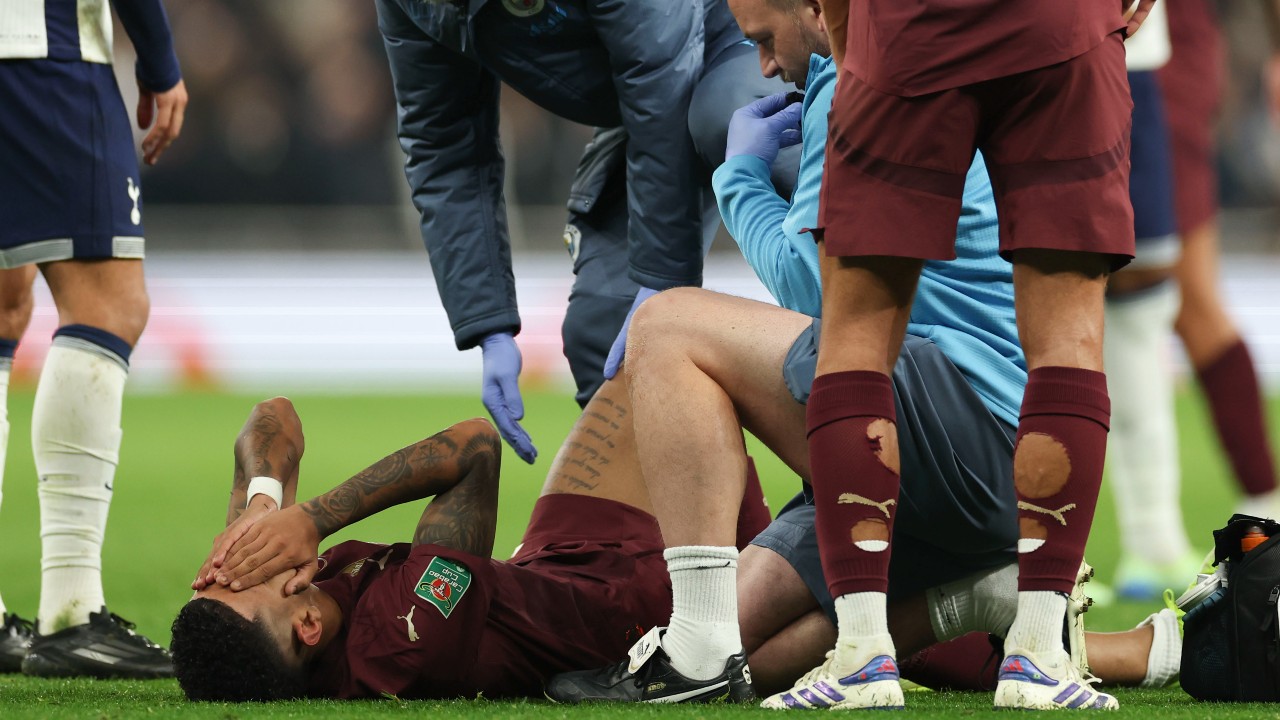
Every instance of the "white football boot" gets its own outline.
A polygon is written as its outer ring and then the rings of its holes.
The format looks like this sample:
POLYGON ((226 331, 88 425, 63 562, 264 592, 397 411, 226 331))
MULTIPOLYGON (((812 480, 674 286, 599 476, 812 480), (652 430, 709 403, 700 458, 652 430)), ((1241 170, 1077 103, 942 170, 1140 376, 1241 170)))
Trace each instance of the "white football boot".
POLYGON ((904 707, 904 697, 891 640, 885 635, 885 641, 866 648, 838 642, 836 648, 828 653, 825 662, 798 680, 792 689, 769 697, 760 704, 763 708, 784 710, 835 709, 899 709, 904 707))

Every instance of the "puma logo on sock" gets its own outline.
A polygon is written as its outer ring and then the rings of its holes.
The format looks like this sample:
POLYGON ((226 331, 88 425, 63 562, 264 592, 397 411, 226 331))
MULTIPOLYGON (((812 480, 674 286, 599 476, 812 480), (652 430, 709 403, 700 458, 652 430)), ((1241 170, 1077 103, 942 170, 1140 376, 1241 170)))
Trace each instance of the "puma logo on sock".
POLYGON ((837 499, 837 504, 857 504, 875 507, 881 510, 886 518, 890 518, 889 506, 896 505, 896 499, 891 499, 881 502, 877 502, 863 496, 851 493, 842 493, 837 499))

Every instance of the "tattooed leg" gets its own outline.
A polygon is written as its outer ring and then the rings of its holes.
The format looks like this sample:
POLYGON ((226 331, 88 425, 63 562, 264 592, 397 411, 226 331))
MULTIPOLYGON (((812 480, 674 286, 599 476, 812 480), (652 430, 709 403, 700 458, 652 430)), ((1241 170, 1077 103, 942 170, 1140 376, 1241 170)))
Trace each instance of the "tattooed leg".
POLYGON ((560 449, 551 467, 542 491, 543 495, 562 493, 588 495, 618 501, 652 514, 652 509, 637 455, 626 381, 620 373, 616 378, 603 384, 589 402, 560 449))

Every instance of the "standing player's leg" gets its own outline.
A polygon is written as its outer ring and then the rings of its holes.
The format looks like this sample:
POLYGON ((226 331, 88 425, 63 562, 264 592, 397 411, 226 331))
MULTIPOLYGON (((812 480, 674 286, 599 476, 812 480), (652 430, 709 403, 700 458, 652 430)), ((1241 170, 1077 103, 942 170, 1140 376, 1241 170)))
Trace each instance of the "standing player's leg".
POLYGON ((1112 276, 1107 288, 1105 362, 1112 402, 1112 418, 1107 461, 1121 535, 1121 559, 1115 575, 1116 593, 1126 598, 1155 600, 1164 590, 1195 574, 1202 560, 1192 549, 1185 532, 1180 503, 1180 473, 1174 401, 1174 381, 1168 343, 1178 305, 1178 290, 1172 276, 1180 248, 1173 211, 1172 174, 1168 143, 1168 129, 1154 72, 1129 72, 1129 80, 1134 104, 1129 195, 1134 209, 1136 254, 1134 262, 1112 276))
POLYGON ((1219 22, 1213 3, 1198 1, 1171 3, 1168 7, 1169 34, 1173 51, 1169 63, 1157 72, 1170 125, 1176 214, 1183 239, 1183 252, 1176 271, 1183 299, 1175 325, 1212 412, 1214 424, 1244 498, 1239 511, 1270 517, 1280 513, 1275 464, 1257 373, 1247 345, 1227 311, 1219 283, 1218 189, 1214 132, 1225 73, 1225 53, 1219 22))
POLYGON ((837 615, 837 642, 824 676, 838 679, 869 671, 872 681, 848 689, 850 706, 900 706, 903 702, 895 663, 896 651, 889 633, 887 603, 890 545, 900 489, 900 461, 893 387, 890 374, 902 344, 922 262, 910 257, 835 257, 825 242, 821 262, 823 289, 823 322, 815 378, 805 414, 818 539, 823 568, 837 615))
MULTIPOLYGON (((31 319, 33 308, 32 284, 36 270, 35 266, 24 266, 19 268, 0 271, 0 485, 2 486, 10 427, 7 412, 7 397, 14 353, 31 319)), ((0 673, 19 671, 31 641, 32 629, 30 622, 8 612, 4 602, 0 598, 0 673)), ((4 495, 0 487, 0 499, 4 495)))
POLYGON ((1210 221, 1185 234, 1183 255, 1176 270, 1183 296, 1175 325, 1210 408, 1215 429, 1243 495, 1238 511, 1267 518, 1280 515, 1280 496, 1277 492, 1276 468, 1260 383, 1250 351, 1237 326, 1226 310, 1218 283, 1219 238, 1216 221, 1210 221))
POLYGON ((44 139, 54 159, 48 169, 74 201, 61 209, 65 219, 47 218, 52 224, 65 223, 53 240, 24 245, 23 257, 38 264, 58 306, 59 324, 41 374, 33 408, 32 441, 41 510, 42 570, 38 633, 23 664, 24 673, 40 675, 89 675, 105 677, 159 677, 173 674, 168 654, 105 609, 101 577, 101 551, 121 437, 120 418, 129 356, 145 326, 149 310, 141 260, 144 253, 141 186, 128 116, 110 67, 88 63, 48 63, 44 72, 65 72, 65 95, 54 94, 63 105, 46 111, 75 118, 94 129, 93 143, 67 141, 55 133, 44 139), (85 653, 80 649, 93 644, 110 648, 109 652, 85 653))
MULTIPOLYGON (((820 213, 823 330, 806 423, 821 561, 837 613, 838 639, 830 660, 792 693, 812 693, 817 686, 851 678, 840 707, 894 707, 903 703, 886 615, 889 555, 900 486, 897 421, 890 372, 900 352, 923 260, 952 258, 966 175, 973 158, 976 121, 971 105, 950 91, 908 100, 877 91, 846 70, 841 75, 831 111, 820 213)), ((764 704, 782 708, 787 698, 774 695, 764 704)))
POLYGON ((996 695, 996 706, 1035 709, 1117 706, 1111 696, 1067 690, 1084 686, 1062 642, 1068 595, 1075 585, 1100 488, 1110 417, 1110 402, 1103 367, 1104 299, 1108 274, 1131 259, 1134 251, 1132 207, 1128 196, 1131 105, 1122 38, 1116 33, 1085 54, 1064 63, 974 86, 971 91, 989 108, 994 118, 980 145, 988 165, 1000 215, 1002 250, 1013 260, 1017 324, 1029 371, 1015 448, 1013 474, 1019 509, 1019 592, 1017 616, 1010 631, 996 695))
POLYGON ((130 353, 142 333, 149 311, 141 260, 62 261, 42 267, 59 310, 59 323, 38 384, 33 411, 32 442, 39 484, 42 519, 42 584, 39 620, 41 633, 46 635, 87 623, 104 605, 101 577, 101 549, 113 487, 121 436, 121 409, 130 353))

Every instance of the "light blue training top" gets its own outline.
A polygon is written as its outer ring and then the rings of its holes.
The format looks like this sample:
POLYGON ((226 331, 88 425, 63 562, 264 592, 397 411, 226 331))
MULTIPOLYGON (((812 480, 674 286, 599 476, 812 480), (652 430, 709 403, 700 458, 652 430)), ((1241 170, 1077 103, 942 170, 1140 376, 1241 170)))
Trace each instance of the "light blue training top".
MULTIPOLYGON (((977 155, 967 175, 957 233, 955 261, 926 261, 912 308, 908 333, 934 340, 996 416, 1016 426, 1027 376, 1026 364, 1016 331, 1011 264, 999 257, 999 231, 993 194, 981 154, 977 155)), ((832 60, 813 55, 811 59, 803 108, 801 168, 791 205, 778 196, 770 180, 770 168, 761 158, 744 154, 729 159, 714 172, 713 185, 724 222, 758 276, 781 306, 818 318, 821 312, 821 290, 817 247, 811 235, 800 231, 817 225, 828 116, 838 75, 832 60)))

